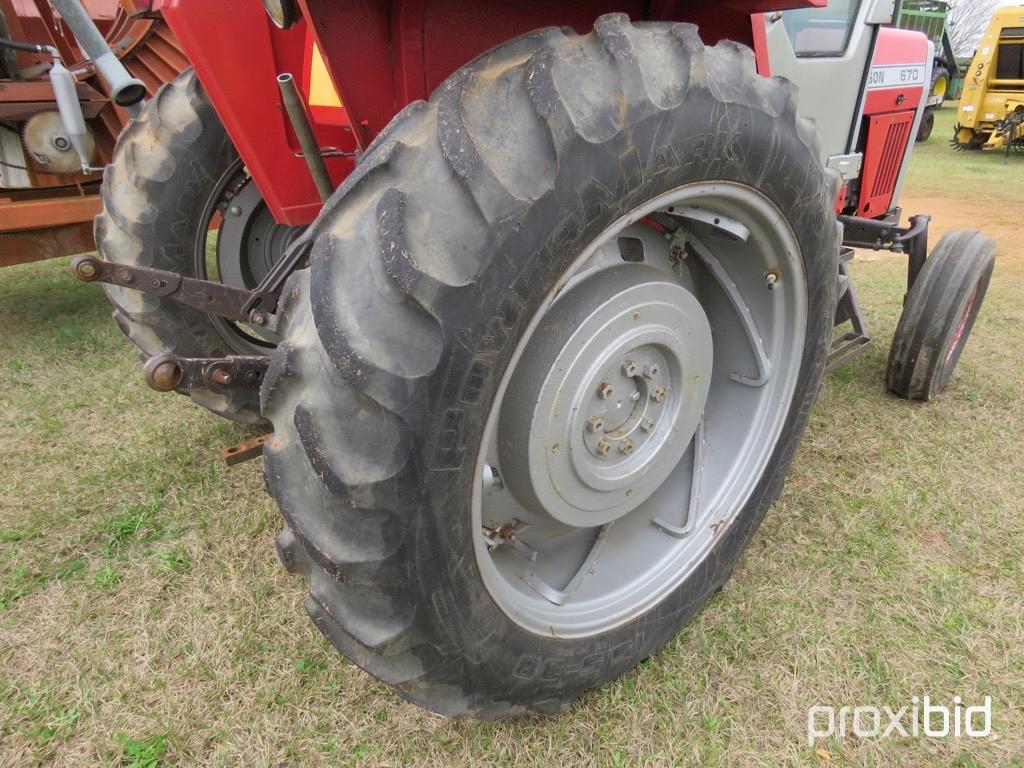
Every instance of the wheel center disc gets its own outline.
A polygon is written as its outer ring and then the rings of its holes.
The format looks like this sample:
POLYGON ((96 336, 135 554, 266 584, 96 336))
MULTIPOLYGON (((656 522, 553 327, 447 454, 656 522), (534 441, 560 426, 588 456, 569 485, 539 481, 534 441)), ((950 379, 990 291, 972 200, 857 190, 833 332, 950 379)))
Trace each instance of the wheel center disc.
POLYGON ((502 467, 510 490, 525 507, 575 527, 600 526, 628 514, 658 489, 682 457, 701 418, 710 383, 713 359, 711 330, 705 313, 692 293, 657 270, 641 265, 627 265, 586 278, 559 297, 531 340, 516 371, 501 412, 502 445, 502 467))
POLYGON ((225 208, 217 242, 218 268, 222 282, 233 287, 252 289, 257 286, 299 233, 299 228, 277 223, 267 207, 257 186, 249 180, 231 199, 225 208))

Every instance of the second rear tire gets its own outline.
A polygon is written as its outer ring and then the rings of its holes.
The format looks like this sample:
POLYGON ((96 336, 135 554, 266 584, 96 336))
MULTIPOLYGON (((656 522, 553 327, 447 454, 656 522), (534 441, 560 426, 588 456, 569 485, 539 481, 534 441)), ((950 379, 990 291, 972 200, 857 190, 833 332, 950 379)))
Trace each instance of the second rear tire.
MULTIPOLYGON (((106 261, 149 267, 252 289, 284 250, 295 231, 275 223, 257 189, 246 174, 240 158, 192 68, 160 88, 137 119, 131 121, 118 138, 111 164, 105 169, 102 190, 103 209, 94 224, 97 249, 106 261)), ((221 357, 231 355, 268 355, 275 345, 275 339, 263 338, 244 326, 202 312, 167 298, 106 284, 115 322, 137 347, 143 360, 165 352, 183 357, 221 357)), ((244 423, 263 424, 257 393, 250 390, 194 388, 185 392, 198 404, 223 417, 244 423)))

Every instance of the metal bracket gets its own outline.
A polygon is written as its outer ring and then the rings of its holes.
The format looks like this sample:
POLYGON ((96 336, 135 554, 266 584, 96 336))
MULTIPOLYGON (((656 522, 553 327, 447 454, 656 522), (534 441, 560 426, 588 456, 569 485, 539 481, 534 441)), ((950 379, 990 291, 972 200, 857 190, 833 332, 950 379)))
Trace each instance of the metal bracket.
POLYGON ((837 366, 850 360, 866 350, 871 341, 864 316, 860 307, 854 283, 849 277, 847 264, 852 256, 852 249, 844 246, 844 254, 840 262, 840 278, 842 290, 836 309, 834 326, 837 327, 848 321, 852 324, 851 330, 833 338, 825 369, 828 373, 837 366))
POLYGON ((770 379, 772 371, 771 363, 765 350, 763 340, 750 310, 738 288, 727 271, 707 246, 691 233, 687 233, 682 246, 693 252, 717 281, 737 314, 751 347, 758 371, 756 377, 736 372, 730 374, 730 379, 746 386, 757 387, 763 386, 770 379))
POLYGON ((837 327, 849 321, 853 328, 833 339, 826 367, 826 372, 866 351, 871 341, 853 282, 850 278, 847 265, 853 254, 852 248, 869 248, 873 250, 885 250, 908 255, 907 293, 911 289, 927 258, 929 215, 917 215, 909 217, 910 226, 906 228, 898 226, 899 210, 891 217, 881 220, 842 215, 838 217, 844 228, 844 234, 839 275, 841 290, 833 326, 837 327))
POLYGON ((837 218, 844 227, 843 245, 852 247, 869 248, 875 250, 887 250, 897 253, 906 253, 908 257, 908 279, 907 292, 911 289, 927 258, 928 242, 928 229, 931 216, 925 215, 917 215, 909 217, 910 228, 898 227, 898 213, 893 219, 881 220, 842 215, 837 218))
POLYGON ((72 262, 71 269, 76 278, 84 282, 100 282, 168 298, 208 314, 252 324, 274 330, 276 324, 274 315, 284 283, 306 260, 312 245, 311 229, 307 228, 288 248, 280 260, 275 264, 256 288, 252 290, 237 288, 213 281, 196 279, 173 272, 146 267, 104 261, 89 255, 76 257, 72 262))
POLYGON ((270 360, 268 356, 236 356, 221 358, 187 358, 163 353, 150 358, 144 365, 144 378, 148 386, 159 392, 203 388, 215 391, 240 390, 259 390, 270 360))
POLYGON ((172 272, 150 268, 104 261, 87 255, 74 258, 71 266, 75 277, 84 282, 101 282, 135 290, 148 294, 171 298, 180 303, 196 308, 205 313, 236 320, 248 320, 247 316, 241 313, 252 295, 249 291, 228 286, 216 282, 194 279, 172 272))
POLYGON ((273 433, 268 433, 241 442, 223 449, 220 452, 221 457, 227 466, 232 466, 257 458, 262 455, 265 444, 273 435, 273 433))

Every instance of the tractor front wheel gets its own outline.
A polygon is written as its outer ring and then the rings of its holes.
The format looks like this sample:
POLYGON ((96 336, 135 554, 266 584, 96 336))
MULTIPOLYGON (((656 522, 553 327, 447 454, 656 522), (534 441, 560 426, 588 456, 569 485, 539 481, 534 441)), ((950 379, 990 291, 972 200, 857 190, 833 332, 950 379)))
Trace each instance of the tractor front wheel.
POLYGON ((951 377, 979 313, 993 271, 996 251, 996 241, 976 230, 947 232, 932 250, 908 294, 891 346, 887 371, 887 385, 889 390, 906 399, 928 401, 940 393, 951 377))
POLYGON ((412 104, 392 122, 318 221, 310 268, 294 275, 285 290, 283 342, 275 352, 261 394, 276 432, 265 448, 265 476, 288 524, 277 542, 283 563, 309 580, 308 611, 319 629, 346 655, 409 700, 450 716, 496 717, 523 711, 557 713, 589 688, 615 678, 665 645, 727 578, 781 487, 819 389, 835 311, 839 242, 832 206, 839 184, 822 166, 815 125, 798 117, 792 83, 758 76, 750 50, 727 41, 706 49, 691 24, 631 24, 624 15, 610 15, 585 36, 550 28, 507 43, 453 74, 426 103, 412 104))

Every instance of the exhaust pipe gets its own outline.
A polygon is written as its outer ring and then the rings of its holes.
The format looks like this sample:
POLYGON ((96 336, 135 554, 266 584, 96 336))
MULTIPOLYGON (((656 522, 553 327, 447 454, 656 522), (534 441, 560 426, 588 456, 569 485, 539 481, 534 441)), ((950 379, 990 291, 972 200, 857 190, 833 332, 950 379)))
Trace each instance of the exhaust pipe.
POLYGON ((59 114, 68 139, 80 160, 82 172, 87 173, 93 170, 90 165, 91 155, 88 144, 89 134, 77 93, 77 79, 62 63, 59 52, 54 46, 22 42, 0 37, 0 47, 29 52, 48 54, 53 60, 48 74, 54 93, 59 114))
POLYGON ((110 87, 112 100, 127 111, 133 117, 137 117, 146 94, 146 87, 140 80, 133 78, 111 49, 103 36, 78 0, 52 0, 53 4, 87 55, 92 60, 97 71, 110 87))

